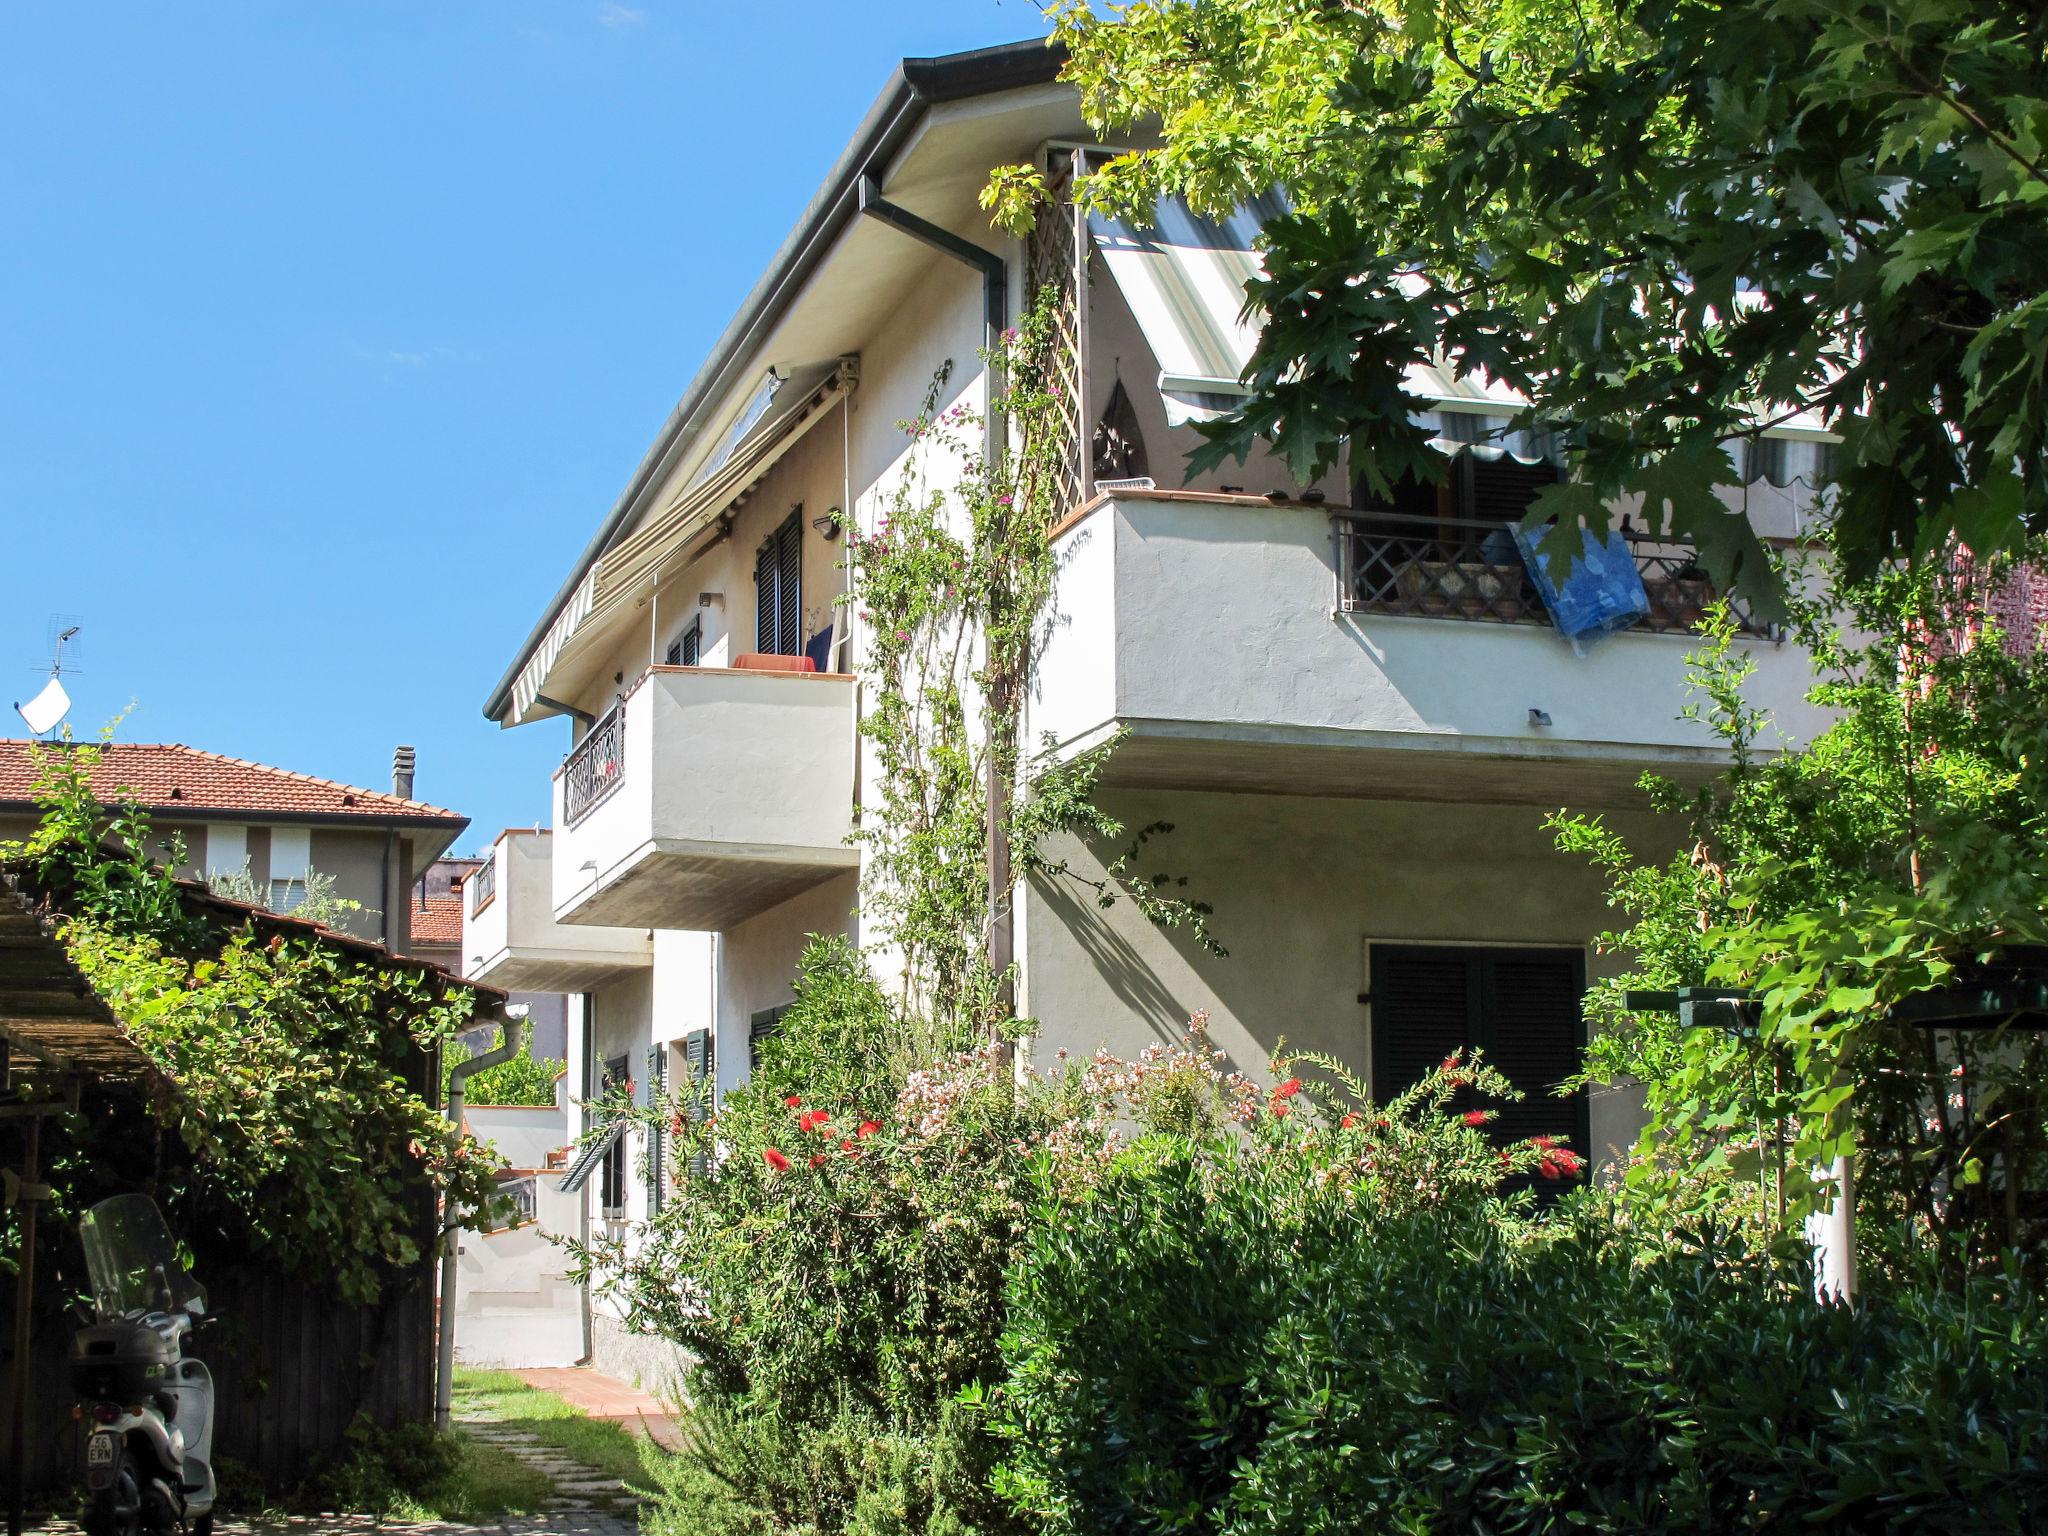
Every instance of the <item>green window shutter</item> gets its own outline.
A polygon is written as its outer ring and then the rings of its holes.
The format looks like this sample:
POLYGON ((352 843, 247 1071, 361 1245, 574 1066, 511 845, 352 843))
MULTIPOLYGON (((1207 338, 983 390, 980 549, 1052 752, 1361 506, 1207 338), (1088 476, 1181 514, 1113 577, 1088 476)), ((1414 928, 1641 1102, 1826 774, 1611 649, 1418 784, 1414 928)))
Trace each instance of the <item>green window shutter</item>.
MULTIPOLYGON (((703 1124, 714 1110, 716 1088, 715 1038, 710 1030, 700 1029, 688 1033, 684 1038, 684 1056, 688 1079, 685 1088, 683 1112, 693 1124, 703 1124)), ((704 1152, 692 1154, 688 1168, 692 1177, 707 1177, 710 1171, 710 1160, 704 1152)))
POLYGON ((760 1044, 775 1032, 790 1005, 782 1005, 754 1013, 750 1019, 748 1048, 750 1073, 759 1069, 760 1044))

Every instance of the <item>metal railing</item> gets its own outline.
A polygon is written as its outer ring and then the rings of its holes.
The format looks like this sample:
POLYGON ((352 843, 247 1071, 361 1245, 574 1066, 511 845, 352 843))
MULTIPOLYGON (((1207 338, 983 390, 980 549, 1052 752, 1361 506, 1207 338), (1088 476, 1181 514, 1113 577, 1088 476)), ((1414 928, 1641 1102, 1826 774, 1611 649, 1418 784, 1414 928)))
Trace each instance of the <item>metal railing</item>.
POLYGON ((469 915, 474 916, 482 910, 495 895, 497 880, 496 856, 494 851, 492 856, 479 865, 468 877, 466 884, 470 894, 469 915))
MULTIPOLYGON (((1338 607, 1343 611, 1505 623, 1548 624, 1551 618, 1525 567, 1508 525, 1496 522, 1393 513, 1347 513, 1332 518, 1337 557, 1338 607)), ((1690 545, 1678 541, 1625 531, 1650 607, 1635 628, 1660 633, 1692 633, 1717 595, 1690 545)), ((1730 600, 1737 625, 1746 633, 1769 634, 1738 596, 1730 600)))
POLYGON ((624 704, 623 700, 596 721, 564 762, 564 813, 566 824, 573 826, 621 785, 624 779, 624 704))

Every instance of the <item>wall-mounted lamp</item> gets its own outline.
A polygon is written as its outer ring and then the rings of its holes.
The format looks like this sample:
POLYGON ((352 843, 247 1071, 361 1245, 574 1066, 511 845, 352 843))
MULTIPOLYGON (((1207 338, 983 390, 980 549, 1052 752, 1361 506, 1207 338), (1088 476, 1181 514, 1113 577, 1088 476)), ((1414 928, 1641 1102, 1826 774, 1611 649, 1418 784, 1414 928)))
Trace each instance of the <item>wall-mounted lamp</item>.
POLYGON ((838 535, 843 514, 840 508, 835 506, 829 509, 827 514, 812 520, 812 527, 827 541, 835 539, 838 535))
POLYGON ((708 609, 715 606, 724 607, 724 593, 715 591, 706 591, 698 593, 697 602, 698 606, 703 609, 708 609))
POLYGON ((1547 728, 1553 724, 1552 718, 1548 712, 1539 708, 1531 707, 1528 711, 1528 724, 1534 728, 1547 728))

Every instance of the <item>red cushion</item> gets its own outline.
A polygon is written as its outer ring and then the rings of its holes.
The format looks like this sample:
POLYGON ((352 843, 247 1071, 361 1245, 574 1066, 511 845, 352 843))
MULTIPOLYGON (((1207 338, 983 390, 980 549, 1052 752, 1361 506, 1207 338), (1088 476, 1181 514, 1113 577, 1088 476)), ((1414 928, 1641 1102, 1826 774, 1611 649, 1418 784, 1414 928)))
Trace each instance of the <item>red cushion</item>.
POLYGON ((807 673, 816 672, 816 664, 810 657, 803 655, 786 655, 763 653, 748 653, 737 656, 733 664, 735 669, 807 673))

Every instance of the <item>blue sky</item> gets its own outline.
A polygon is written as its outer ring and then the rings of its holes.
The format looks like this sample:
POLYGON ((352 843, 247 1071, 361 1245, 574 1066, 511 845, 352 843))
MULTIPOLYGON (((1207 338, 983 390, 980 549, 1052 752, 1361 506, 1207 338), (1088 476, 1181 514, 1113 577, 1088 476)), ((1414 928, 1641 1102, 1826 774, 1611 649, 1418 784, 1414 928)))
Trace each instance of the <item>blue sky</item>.
POLYGON ((944 53, 1043 32, 1036 8, 1022 0, 790 0, 770 7, 677 0, 417 0, 413 3, 66 3, 0 6, 0 729, 24 733, 8 705, 34 693, 52 614, 82 623, 72 719, 84 735, 132 704, 123 739, 172 740, 381 788, 396 742, 419 747, 418 794, 473 818, 465 846, 547 816, 548 774, 567 742, 556 721, 503 733, 480 716, 482 700, 901 55, 944 53))

